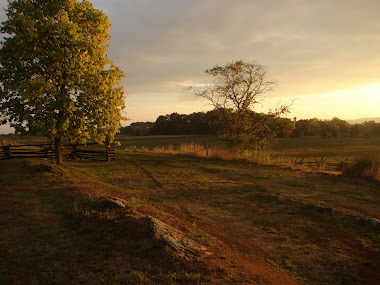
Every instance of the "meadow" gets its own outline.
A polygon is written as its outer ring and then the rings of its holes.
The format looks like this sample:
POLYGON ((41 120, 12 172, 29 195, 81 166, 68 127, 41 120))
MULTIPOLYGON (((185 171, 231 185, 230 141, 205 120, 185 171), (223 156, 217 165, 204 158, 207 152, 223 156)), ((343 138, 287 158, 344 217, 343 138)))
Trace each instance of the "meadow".
MULTIPOLYGON (((354 217, 380 218, 379 183, 371 180, 297 170, 236 160, 209 159, 161 153, 159 149, 174 150, 185 144, 224 145, 210 137, 178 137, 119 137, 121 145, 116 148, 116 159, 112 162, 99 162, 84 160, 66 160, 64 165, 59 167, 46 160, 32 159, 0 160, 1 216, 0 250, 4 253, 0 258, 2 284, 18 284, 22 283, 49 284, 83 283, 90 284, 376 284, 380 278, 380 230, 354 217), (170 250, 150 238, 142 221, 137 216, 151 215, 180 230, 190 239, 207 248, 207 254, 185 261, 173 257, 170 250), (98 208, 98 200, 105 196, 114 196, 128 200, 127 208, 122 210, 98 208), (52 165, 48 170, 41 169, 40 165, 52 165)), ((332 159, 352 158, 363 154, 378 155, 380 151, 379 139, 338 139, 302 138, 298 139, 282 139, 270 155, 281 157, 328 157, 332 159)))
POLYGON ((344 163, 349 164, 360 158, 366 157, 375 158, 379 158, 380 150, 380 138, 359 137, 359 138, 344 137, 332 138, 312 137, 290 138, 280 138, 276 144, 268 149, 264 150, 249 150, 241 154, 236 154, 229 152, 225 141, 212 136, 156 136, 138 137, 118 136, 117 139, 121 144, 120 149, 138 150, 144 152, 150 152, 172 154, 188 155, 188 156, 217 158, 225 160, 243 160, 261 164, 294 167, 296 162, 303 161, 297 167, 306 170, 316 170, 320 171, 338 168, 338 164, 344 163), (319 162, 323 162, 322 166, 319 162))

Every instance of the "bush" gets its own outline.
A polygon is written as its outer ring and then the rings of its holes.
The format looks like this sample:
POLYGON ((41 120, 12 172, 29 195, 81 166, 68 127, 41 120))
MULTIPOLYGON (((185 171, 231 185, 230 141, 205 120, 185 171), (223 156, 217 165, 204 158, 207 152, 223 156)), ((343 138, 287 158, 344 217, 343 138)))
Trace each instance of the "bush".
POLYGON ((362 156, 354 159, 353 163, 345 166, 342 170, 342 174, 352 177, 358 177, 371 178, 376 180, 380 180, 380 161, 379 157, 362 156))

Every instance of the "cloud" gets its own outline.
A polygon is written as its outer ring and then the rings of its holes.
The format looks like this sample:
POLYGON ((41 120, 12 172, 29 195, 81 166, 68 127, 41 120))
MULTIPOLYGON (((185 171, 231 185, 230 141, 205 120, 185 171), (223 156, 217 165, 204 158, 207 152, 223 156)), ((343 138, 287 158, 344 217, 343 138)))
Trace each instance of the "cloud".
MULTIPOLYGON (((184 96, 182 92, 184 82, 201 83, 207 81, 207 76, 202 72, 207 68, 240 59, 257 62, 267 67, 269 76, 278 80, 278 88, 269 96, 303 96, 343 89, 348 89, 378 82, 380 73, 380 18, 378 14, 380 10, 380 1, 370 0, 321 0, 317 1, 303 0, 235 0, 135 0, 93 0, 94 7, 102 10, 108 15, 111 25, 111 38, 109 54, 112 60, 129 75, 123 82, 127 96, 131 100, 139 98, 139 104, 149 104, 155 95, 159 104, 161 98, 169 98, 175 103, 184 96)), ((0 0, 0 5, 5 6, 6 0, 0 0)))
MULTIPOLYGON (((311 92, 313 88, 339 82, 343 85, 353 81, 347 78, 360 76, 360 81, 366 80, 371 81, 375 80, 375 76, 368 78, 365 70, 380 71, 375 65, 373 60, 377 58, 377 49, 380 45, 378 12, 380 8, 379 2, 373 1, 235 1, 233 5, 228 1, 181 1, 177 0, 151 1, 139 1, 108 1, 106 6, 103 0, 94 2, 109 11, 112 29, 111 55, 129 72, 128 87, 133 93, 156 89, 158 95, 165 88, 171 89, 171 85, 164 85, 169 82, 202 77, 204 69, 217 65, 221 65, 236 59, 255 60, 267 66, 271 73, 282 82, 291 82, 297 94, 304 92, 311 92), (339 76, 343 69, 345 76, 339 76)), ((284 90, 286 94, 292 90, 284 90)))

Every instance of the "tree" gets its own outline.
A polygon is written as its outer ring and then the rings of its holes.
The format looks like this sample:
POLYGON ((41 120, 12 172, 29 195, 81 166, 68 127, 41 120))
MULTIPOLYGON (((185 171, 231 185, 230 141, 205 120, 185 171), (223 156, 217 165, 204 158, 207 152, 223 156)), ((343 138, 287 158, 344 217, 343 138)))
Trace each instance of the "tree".
POLYGON ((123 72, 110 61, 105 53, 108 47, 110 25, 107 17, 103 12, 93 8, 89 1, 65 0, 58 1, 44 0, 15 0, 9 2, 6 11, 8 19, 2 23, 0 30, 5 36, 0 49, 0 113, 1 124, 9 123, 19 133, 39 134, 55 140, 56 163, 62 163, 62 138, 66 138, 73 142, 85 142, 92 139, 102 143, 107 137, 110 141, 119 129, 124 103, 122 88, 118 83, 124 76, 123 72))
MULTIPOLYGON (((229 141, 231 147, 237 151, 241 151, 251 147, 264 147, 268 140, 276 137, 273 133, 273 129, 268 126, 269 121, 269 116, 253 117, 251 112, 255 104, 259 102, 260 96, 273 89, 275 82, 267 79, 266 72, 262 66, 254 62, 251 63, 238 60, 221 67, 217 66, 211 69, 206 70, 205 73, 213 77, 213 81, 204 87, 192 87, 188 88, 188 92, 193 95, 207 99, 214 107, 218 112, 218 134, 229 141)), ((288 112, 288 106, 282 106, 278 109, 268 114, 276 118, 281 114, 288 112)))
POLYGON ((330 121, 333 123, 337 125, 339 129, 339 134, 341 134, 348 135, 350 131, 350 125, 347 121, 339 119, 338 117, 332 117, 334 118, 330 121))

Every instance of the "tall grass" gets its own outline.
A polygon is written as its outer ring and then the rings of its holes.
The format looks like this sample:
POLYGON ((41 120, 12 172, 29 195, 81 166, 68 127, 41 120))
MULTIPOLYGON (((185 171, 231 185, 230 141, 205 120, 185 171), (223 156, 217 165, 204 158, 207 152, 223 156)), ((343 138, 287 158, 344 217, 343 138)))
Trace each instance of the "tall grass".
POLYGON ((138 148, 134 146, 128 148, 129 151, 157 153, 201 158, 208 159, 217 159, 229 161, 244 161, 266 165, 278 165, 286 163, 283 157, 278 157, 275 159, 270 155, 263 151, 255 150, 251 150, 240 153, 224 147, 208 147, 200 144, 192 143, 186 143, 176 147, 172 145, 165 146, 155 147, 151 150, 144 147, 138 148))
MULTIPOLYGON (((135 146, 131 146, 125 150, 146 153, 155 153, 193 157, 208 159, 217 159, 229 161, 244 161, 252 163, 256 163, 262 165, 268 165, 284 167, 289 167, 303 171, 321 172, 326 171, 323 166, 318 168, 303 164, 295 165, 290 156, 282 155, 274 155, 267 151, 259 150, 250 150, 240 153, 234 151, 225 147, 219 146, 208 147, 204 145, 193 143, 185 143, 176 147, 172 145, 155 147, 153 149, 149 149, 144 146, 140 148, 135 146)), ((352 177, 362 177, 376 180, 380 180, 380 157, 361 156, 363 157, 356 158, 351 164, 345 164, 338 170, 344 175, 352 177)))
POLYGON ((9 145, 32 144, 48 143, 49 141, 49 139, 48 138, 33 136, 24 136, 12 134, 7 134, 9 135, 0 135, 0 146, 2 146, 1 141, 5 146, 9 145))
POLYGON ((15 140, 11 140, 6 138, 0 137, 0 146, 16 145, 19 144, 19 141, 15 140))

